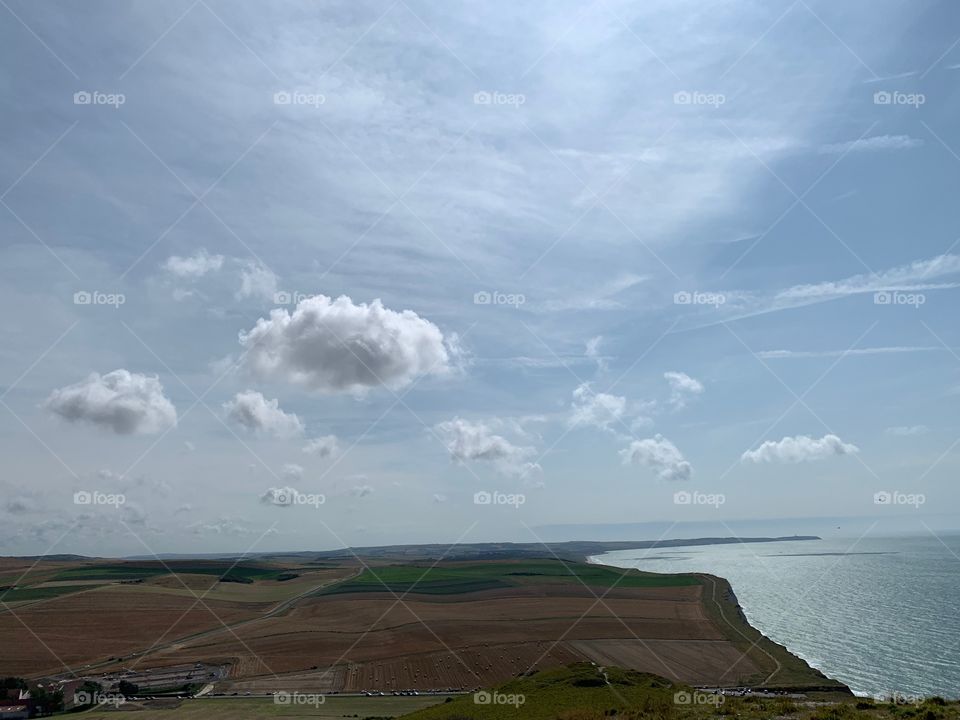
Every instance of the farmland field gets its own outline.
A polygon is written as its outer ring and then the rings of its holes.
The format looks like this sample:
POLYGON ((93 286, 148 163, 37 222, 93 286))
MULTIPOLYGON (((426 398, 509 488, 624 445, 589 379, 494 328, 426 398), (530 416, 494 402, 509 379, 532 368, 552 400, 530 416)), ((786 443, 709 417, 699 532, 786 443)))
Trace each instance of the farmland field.
POLYGON ((283 562, 233 563, 221 561, 76 563, 33 575, 40 583, 18 587, 14 592, 47 599, 17 603, 16 618, 0 609, 0 634, 13 641, 0 661, 0 674, 72 677, 63 670, 82 666, 89 677, 117 678, 125 667, 149 675, 172 667, 216 666, 224 670, 213 682, 212 692, 266 694, 280 690, 329 694, 337 692, 463 690, 495 684, 525 673, 586 661, 655 673, 679 682, 726 685, 776 683, 778 672, 791 682, 817 684, 825 679, 740 626, 714 581, 699 575, 659 575, 542 558, 361 565, 354 563, 315 565, 284 557, 283 562))

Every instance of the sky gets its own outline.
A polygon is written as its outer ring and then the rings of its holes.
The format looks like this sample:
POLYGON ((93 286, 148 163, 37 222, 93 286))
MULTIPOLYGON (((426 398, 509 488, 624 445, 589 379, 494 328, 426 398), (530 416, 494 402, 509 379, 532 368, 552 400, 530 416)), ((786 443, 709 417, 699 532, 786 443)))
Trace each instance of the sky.
POLYGON ((543 527, 653 522, 682 537, 687 523, 757 521, 803 533, 805 518, 855 517, 868 528, 894 518, 921 533, 933 532, 958 505, 960 232, 956 199, 960 166, 960 12, 955 3, 919 0, 755 2, 421 2, 417 0, 257 3, 208 0, 135 3, 2 0, 0 30, 0 300, 5 308, 0 363, 0 554, 76 553, 110 555, 304 550, 417 542, 540 541, 543 527))

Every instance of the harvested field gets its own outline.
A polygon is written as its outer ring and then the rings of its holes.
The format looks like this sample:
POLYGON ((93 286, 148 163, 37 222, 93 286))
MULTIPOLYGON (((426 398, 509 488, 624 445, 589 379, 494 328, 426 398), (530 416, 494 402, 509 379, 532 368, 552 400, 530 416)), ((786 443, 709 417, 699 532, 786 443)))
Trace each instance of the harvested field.
POLYGON ((0 675, 19 675, 64 672, 64 664, 72 668, 111 657, 126 656, 138 650, 144 650, 163 637, 178 637, 215 627, 259 615, 266 607, 250 603, 205 602, 207 607, 192 598, 155 594, 142 594, 134 605, 129 594, 108 586, 18 608, 12 613, 0 613, 0 634, 4 639, 5 650, 0 656, 0 675))

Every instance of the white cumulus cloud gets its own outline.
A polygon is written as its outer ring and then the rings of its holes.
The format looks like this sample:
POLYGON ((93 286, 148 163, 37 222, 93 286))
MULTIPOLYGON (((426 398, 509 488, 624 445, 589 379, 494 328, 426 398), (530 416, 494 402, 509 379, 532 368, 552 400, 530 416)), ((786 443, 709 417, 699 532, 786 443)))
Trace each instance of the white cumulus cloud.
POLYGON ((624 464, 636 464, 645 466, 654 470, 660 479, 670 481, 678 481, 689 480, 693 472, 691 464, 686 460, 678 448, 671 441, 658 434, 651 438, 640 440, 634 440, 626 449, 619 451, 624 464))
POLYGON ((241 286, 237 294, 238 299, 253 298, 261 299, 273 303, 277 290, 277 276, 268 268, 259 262, 249 261, 241 269, 241 286))
POLYGON ((612 426, 621 424, 627 410, 627 399, 623 396, 618 396, 606 393, 597 393, 592 391, 589 383, 583 383, 574 390, 569 423, 571 427, 580 426, 591 426, 606 430, 613 430, 612 426))
POLYGON ((184 257, 174 255, 168 258, 163 265, 164 269, 175 276, 183 278, 198 278, 210 272, 219 271, 223 265, 224 259, 223 255, 211 255, 202 248, 192 256, 184 257))
MULTIPOLYGON (((455 418, 437 425, 436 429, 443 440, 453 460, 459 463, 478 461, 491 463, 497 470, 506 475, 523 477, 532 472, 541 470, 539 465, 528 460, 537 453, 534 447, 528 446, 517 446, 502 436, 495 433, 491 425, 481 421, 471 421, 460 418, 455 418)), ((502 421, 494 420, 494 425, 501 425, 502 421)))
POLYGON ((254 328, 240 336, 247 367, 260 377, 282 380, 324 393, 359 392, 382 385, 395 389, 408 385, 420 374, 440 374, 450 370, 451 351, 442 333, 436 325, 408 310, 397 312, 384 307, 380 300, 357 304, 345 295, 334 299, 319 295, 302 300, 292 314, 285 309, 274 309, 268 319, 260 318, 254 328))
POLYGON ((67 421, 74 422, 84 422, 111 430, 118 434, 151 434, 161 432, 177 424, 177 414, 174 405, 164 394, 158 377, 129 372, 123 368, 101 375, 92 372, 84 381, 54 390, 45 402, 45 407, 67 421))
POLYGON ((704 387, 702 383, 683 372, 677 371, 669 371, 664 373, 664 378, 668 383, 671 389, 671 394, 670 403, 676 409, 681 409, 686 406, 687 402, 692 398, 703 393, 704 387))
POLYGON ((740 459, 744 462, 750 461, 756 463, 766 462, 793 463, 821 460, 829 457, 846 455, 859 452, 859 448, 852 444, 843 442, 839 437, 833 434, 828 434, 818 439, 801 435, 790 437, 785 437, 779 441, 765 441, 758 449, 745 451, 740 459))
POLYGON ((283 438, 295 437, 303 434, 304 426, 297 415, 280 410, 278 399, 268 400, 258 391, 247 390, 236 394, 233 399, 223 404, 229 418, 247 429, 257 433, 283 438))
POLYGON ((336 454, 338 450, 338 441, 335 435, 328 435, 319 437, 309 440, 302 449, 304 453, 322 458, 329 457, 336 454))

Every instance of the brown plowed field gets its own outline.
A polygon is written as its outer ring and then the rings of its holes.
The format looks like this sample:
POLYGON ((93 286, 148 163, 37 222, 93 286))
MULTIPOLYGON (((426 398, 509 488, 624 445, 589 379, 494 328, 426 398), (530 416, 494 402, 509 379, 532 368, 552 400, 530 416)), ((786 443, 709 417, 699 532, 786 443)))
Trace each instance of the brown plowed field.
POLYGON ((401 604, 388 592, 322 596, 305 599, 283 616, 244 624, 235 634, 221 633, 158 654, 151 662, 227 662, 252 655, 261 657, 269 670, 257 672, 245 662, 231 673, 231 679, 260 677, 264 688, 294 672, 303 680, 303 691, 319 691, 314 680, 339 691, 470 688, 498 682, 533 668, 549 667, 585 659, 652 672, 688 682, 716 681, 732 664, 736 667, 728 676, 730 684, 757 671, 756 665, 745 659, 738 663, 741 654, 703 613, 700 587, 619 589, 600 602, 582 586, 513 588, 457 595, 408 595, 401 604), (337 687, 327 668, 347 668, 337 687))
POLYGON ((0 635, 3 639, 4 652, 0 652, 0 676, 63 672, 97 660, 126 655, 138 650, 144 650, 163 637, 176 638, 206 629, 260 615, 265 608, 263 604, 214 602, 208 599, 197 605, 195 599, 161 594, 141 594, 133 604, 129 593, 105 587, 97 590, 44 601, 0 613, 0 635))

